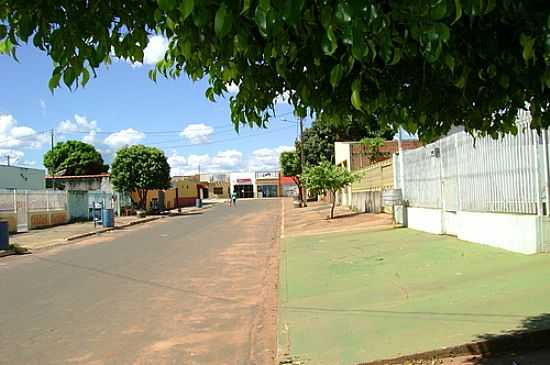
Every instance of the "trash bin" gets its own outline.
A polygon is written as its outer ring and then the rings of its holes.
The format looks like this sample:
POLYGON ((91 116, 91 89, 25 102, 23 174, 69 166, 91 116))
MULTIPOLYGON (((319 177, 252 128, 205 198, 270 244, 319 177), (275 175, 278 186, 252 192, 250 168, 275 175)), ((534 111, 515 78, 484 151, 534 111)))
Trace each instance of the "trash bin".
POLYGON ((103 227, 114 227, 114 212, 112 208, 107 208, 109 209, 103 209, 102 216, 103 227))
POLYGON ((196 199, 196 208, 202 208, 202 199, 196 199))
POLYGON ((0 220, 0 250, 5 250, 9 249, 9 225, 7 220, 0 220))

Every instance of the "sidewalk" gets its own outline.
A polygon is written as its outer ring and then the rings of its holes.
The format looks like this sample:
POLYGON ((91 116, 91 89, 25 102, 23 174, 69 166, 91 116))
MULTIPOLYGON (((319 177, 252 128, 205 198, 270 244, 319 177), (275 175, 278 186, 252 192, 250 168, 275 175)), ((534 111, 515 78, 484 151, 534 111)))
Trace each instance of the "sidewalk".
POLYGON ((338 206, 335 209, 335 218, 331 220, 327 219, 330 213, 330 204, 326 202, 308 202, 308 206, 304 208, 294 208, 292 199, 286 198, 283 202, 285 220, 283 236, 300 236, 316 234, 343 232, 377 230, 390 229, 394 228, 393 220, 390 214, 356 213, 346 207, 338 206))
MULTIPOLYGON (((32 251, 36 250, 40 250, 68 243, 72 241, 92 236, 117 229, 122 229, 133 225, 146 223, 171 216, 178 215, 178 211, 174 210, 164 215, 150 215, 143 218, 138 218, 134 216, 115 217, 115 227, 105 228, 100 225, 94 226, 94 222, 80 222, 62 225, 41 229, 33 230, 26 233, 22 233, 10 235, 10 244, 13 244, 24 247, 32 251)), ((184 215, 188 214, 192 214, 210 207, 210 204, 201 208, 190 207, 188 208, 182 208, 180 214, 184 215)))
POLYGON ((550 277, 550 255, 527 256, 459 240, 453 237, 432 235, 403 228, 379 231, 357 232, 344 232, 316 235, 293 235, 282 240, 279 297, 279 360, 293 359, 298 363, 316 365, 353 364, 396 357, 484 340, 510 332, 550 328, 550 295, 550 280, 543 279, 550 277))

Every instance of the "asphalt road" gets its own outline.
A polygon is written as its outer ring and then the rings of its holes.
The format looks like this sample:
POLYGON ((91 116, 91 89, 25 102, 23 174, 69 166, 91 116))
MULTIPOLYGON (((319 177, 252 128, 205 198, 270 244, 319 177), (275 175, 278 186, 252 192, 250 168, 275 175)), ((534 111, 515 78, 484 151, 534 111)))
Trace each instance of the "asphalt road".
POLYGON ((0 364, 251 364, 271 364, 275 355, 277 258, 281 207, 280 200, 239 201, 238 207, 216 206, 199 215, 169 218, 125 231, 120 231, 60 248, 22 257, 0 258, 0 364))

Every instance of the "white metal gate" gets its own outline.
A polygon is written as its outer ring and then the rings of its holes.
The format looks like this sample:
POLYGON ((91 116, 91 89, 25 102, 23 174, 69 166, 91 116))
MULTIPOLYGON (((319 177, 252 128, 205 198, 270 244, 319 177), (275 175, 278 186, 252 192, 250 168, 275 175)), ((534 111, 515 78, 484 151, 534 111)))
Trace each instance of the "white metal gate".
POLYGON ((23 194, 14 192, 14 196, 17 221, 17 232, 28 232, 28 195, 26 190, 23 194))

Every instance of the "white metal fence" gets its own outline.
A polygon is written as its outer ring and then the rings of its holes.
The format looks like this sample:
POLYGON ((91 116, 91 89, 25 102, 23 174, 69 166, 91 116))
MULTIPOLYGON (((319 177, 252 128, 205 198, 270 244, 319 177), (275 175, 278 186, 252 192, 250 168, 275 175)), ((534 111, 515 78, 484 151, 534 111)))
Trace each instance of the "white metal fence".
POLYGON ((547 161, 547 130, 541 135, 529 128, 530 117, 526 112, 519 115, 517 135, 506 135, 496 140, 489 137, 475 138, 464 132, 460 132, 418 149, 402 151, 399 158, 399 168, 401 173, 396 180, 403 191, 403 199, 408 201, 410 207, 438 208, 450 211, 473 211, 542 214, 542 202, 547 200, 548 180, 544 167, 547 161))
POLYGON ((27 211, 46 211, 67 209, 67 191, 39 190, 0 190, 0 211, 9 212, 14 212, 17 210, 19 201, 19 208, 23 208, 27 211), (25 206, 23 207, 21 202, 26 202, 25 206))

